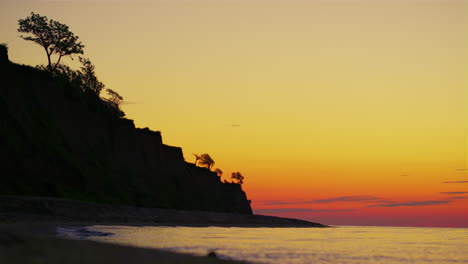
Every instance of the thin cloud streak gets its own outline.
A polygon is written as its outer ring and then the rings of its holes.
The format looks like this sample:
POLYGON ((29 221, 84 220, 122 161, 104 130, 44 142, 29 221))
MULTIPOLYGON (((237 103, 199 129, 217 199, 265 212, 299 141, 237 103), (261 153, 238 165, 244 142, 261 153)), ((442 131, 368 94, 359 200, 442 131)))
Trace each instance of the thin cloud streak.
POLYGON ((261 213, 266 214, 284 213, 297 212, 320 212, 324 213, 329 212, 346 212, 355 211, 358 209, 320 209, 300 208, 273 208, 269 209, 254 209, 254 212, 257 214, 261 213))
POLYGON ((468 197, 464 196, 466 197, 462 196, 457 196, 453 197, 449 197, 448 199, 458 200, 461 199, 467 199, 468 197))
POLYGON ((424 206, 442 204, 446 204, 450 202, 451 201, 445 200, 438 200, 440 201, 434 200, 436 201, 417 201, 411 202, 393 203, 389 203, 377 204, 369 206, 370 207, 391 207, 416 206, 424 206))
POLYGON ((448 181, 446 182, 441 182, 444 183, 468 183, 468 181, 448 181))
POLYGON ((374 202, 375 201, 379 201, 383 199, 373 196, 343 196, 341 197, 340 197, 325 199, 316 200, 312 203, 323 203, 342 202, 355 202, 370 201, 374 202))
POLYGON ((345 202, 388 202, 378 197, 372 196, 342 196, 340 197, 330 198, 324 199, 320 199, 311 201, 289 202, 269 202, 264 204, 267 205, 283 205, 302 204, 313 204, 324 203, 345 202))
POLYGON ((124 101, 123 100, 122 105, 129 105, 138 104, 142 104, 138 102, 128 101, 124 101))
POLYGON ((468 194, 468 192, 464 192, 460 191, 461 192, 439 192, 442 194, 468 194))

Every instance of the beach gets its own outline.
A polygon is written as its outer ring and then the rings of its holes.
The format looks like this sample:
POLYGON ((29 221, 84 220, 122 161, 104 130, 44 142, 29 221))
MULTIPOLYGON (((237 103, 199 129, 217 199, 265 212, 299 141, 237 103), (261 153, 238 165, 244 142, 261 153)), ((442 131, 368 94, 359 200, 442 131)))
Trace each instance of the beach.
POLYGON ((187 263, 191 264, 242 263, 246 262, 223 260, 212 257, 201 257, 153 249, 149 249, 126 246, 83 240, 76 240, 57 238, 53 231, 55 224, 36 224, 31 225, 25 224, 0 224, 0 263, 16 264, 27 263, 45 263, 49 264, 62 263, 74 263, 78 264, 85 263, 91 264, 98 263, 136 263, 140 264, 153 263, 187 263))
POLYGON ((225 213, 152 208, 141 208, 93 203, 89 202, 55 198, 15 196, 0 196, 0 263, 146 263, 246 263, 242 262, 223 260, 213 257, 202 257, 170 252, 154 249, 139 248, 85 240, 74 240, 57 237, 57 227, 66 228, 75 228, 96 225, 145 226, 194 226, 198 227, 209 226, 232 227, 325 227, 320 224, 294 219, 255 215, 225 213))

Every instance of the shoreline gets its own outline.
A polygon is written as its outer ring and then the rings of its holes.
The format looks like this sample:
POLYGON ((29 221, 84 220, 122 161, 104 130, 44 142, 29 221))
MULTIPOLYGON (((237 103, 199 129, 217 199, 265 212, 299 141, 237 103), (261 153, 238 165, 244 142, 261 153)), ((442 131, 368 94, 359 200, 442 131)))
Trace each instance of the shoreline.
POLYGON ((93 241, 84 239, 78 240, 58 236, 57 228, 80 228, 95 225, 156 226, 215 227, 293 227, 309 228, 328 227, 321 224, 295 219, 258 215, 251 215, 216 212, 193 211, 155 208, 140 208, 125 206, 120 206, 57 198, 43 197, 13 196, 0 196, 0 263, 20 264, 25 263, 47 263, 54 264, 65 263, 88 264, 109 263, 131 263, 144 264, 149 263, 226 264, 247 264, 252 262, 219 259, 218 257, 199 256, 156 249, 141 248, 93 241))
POLYGON ((51 228, 54 224, 39 224, 33 225, 23 224, 10 224, 0 223, 0 263, 18 264, 35 263, 61 264, 65 263, 76 264, 100 264, 104 263, 125 264, 131 263, 142 264, 152 264, 156 263, 167 264, 171 263, 204 264, 252 264, 251 262, 220 259, 216 257, 202 256, 198 256, 182 253, 178 253, 157 249, 153 249, 99 242, 83 239, 71 239, 59 237, 51 232, 51 228))
POLYGON ((100 204, 92 202, 46 197, 14 196, 8 196, 0 195, 0 223, 50 223, 67 224, 77 226, 102 224, 109 225, 162 226, 185 226, 204 227, 209 226, 232 227, 327 227, 329 226, 303 220, 270 216, 242 214, 219 212, 197 211, 155 208, 141 208, 117 205, 100 204))

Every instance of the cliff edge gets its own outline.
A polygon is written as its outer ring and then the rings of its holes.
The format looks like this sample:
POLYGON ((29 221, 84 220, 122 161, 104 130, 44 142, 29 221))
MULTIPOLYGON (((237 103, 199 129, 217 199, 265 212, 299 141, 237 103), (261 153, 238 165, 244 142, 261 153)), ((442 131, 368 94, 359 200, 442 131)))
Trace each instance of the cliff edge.
POLYGON ((0 169, 1 178, 0 195, 25 195, 59 197, 106 203, 137 206, 252 214, 250 202, 239 184, 222 183, 216 174, 205 168, 198 167, 184 160, 181 148, 163 144, 160 132, 136 128, 132 120, 120 118, 110 115, 91 102, 84 100, 79 93, 54 79, 48 72, 2 60, 0 64, 0 169))

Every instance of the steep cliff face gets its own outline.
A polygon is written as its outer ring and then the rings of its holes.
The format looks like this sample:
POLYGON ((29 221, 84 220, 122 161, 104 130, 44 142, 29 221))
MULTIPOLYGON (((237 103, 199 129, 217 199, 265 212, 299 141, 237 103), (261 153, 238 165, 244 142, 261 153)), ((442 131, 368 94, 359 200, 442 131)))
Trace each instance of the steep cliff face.
POLYGON ((133 121, 113 117, 100 112, 52 79, 47 73, 30 67, 7 63, 0 63, 0 145, 0 169, 2 181, 0 185, 0 194, 40 195, 71 198, 118 204, 124 204, 140 206, 243 213, 252 214, 250 203, 240 185, 222 183, 217 175, 207 169, 198 167, 184 161, 182 149, 163 144, 160 132, 135 128, 133 121))

